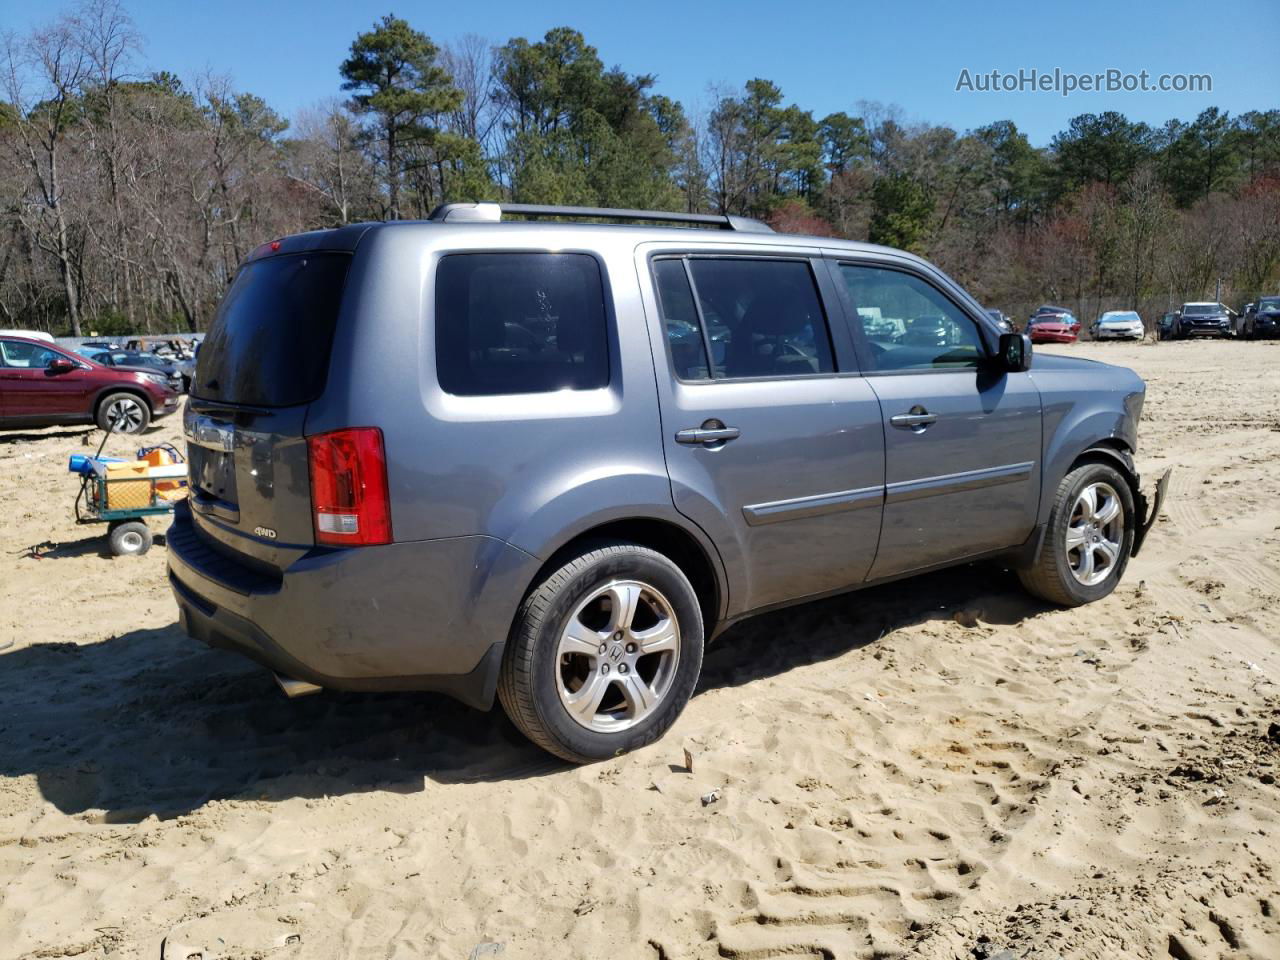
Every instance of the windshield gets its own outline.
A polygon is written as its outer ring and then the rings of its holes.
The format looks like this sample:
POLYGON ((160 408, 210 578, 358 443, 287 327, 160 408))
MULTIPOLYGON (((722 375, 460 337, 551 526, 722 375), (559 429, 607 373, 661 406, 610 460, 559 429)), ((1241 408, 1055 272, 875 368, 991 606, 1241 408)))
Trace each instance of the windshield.
POLYGON ((1259 300, 1257 308, 1259 311, 1266 310, 1280 310, 1280 297, 1266 297, 1259 300))
POLYGON ((163 368, 167 365, 163 359, 150 354, 119 352, 111 354, 113 364, 121 366, 142 366, 156 368, 163 368))
POLYGON ((1103 315, 1101 322, 1106 323, 1130 323, 1139 320, 1138 314, 1131 312, 1111 312, 1103 315))
POLYGON ((343 287, 351 257, 341 253, 312 253, 278 256, 250 262, 243 266, 221 305, 201 350, 191 391, 194 396, 233 403, 272 407, 308 403, 321 393, 326 377, 343 287))
POLYGON ((1219 305, 1215 304, 1186 304, 1182 311, 1184 316, 1206 316, 1218 314, 1224 312, 1223 308, 1219 305))

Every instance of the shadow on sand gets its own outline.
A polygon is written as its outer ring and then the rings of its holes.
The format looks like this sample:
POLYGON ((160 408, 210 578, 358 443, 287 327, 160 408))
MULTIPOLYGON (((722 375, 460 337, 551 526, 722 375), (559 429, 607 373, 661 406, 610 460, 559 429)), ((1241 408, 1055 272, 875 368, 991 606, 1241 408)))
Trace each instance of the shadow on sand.
MULTIPOLYGON (((236 796, 270 800, 355 793, 375 789, 414 792, 423 788, 424 777, 437 782, 518 779, 564 769, 564 765, 526 742, 498 709, 484 715, 443 697, 426 694, 353 694, 329 692, 291 702, 280 695, 269 673, 232 654, 206 649, 186 638, 177 626, 135 631, 90 645, 62 643, 22 645, 0 654, 0 776, 36 775, 43 797, 67 814, 103 809, 105 822, 135 822, 153 814, 163 818, 184 814, 213 799, 236 796)), ((950 618, 954 609, 980 607, 988 623, 1015 623, 1046 608, 1022 593, 1012 575, 988 564, 955 569, 766 614, 730 628, 707 654, 699 690, 739 685, 863 648, 896 629, 928 619, 950 618)))

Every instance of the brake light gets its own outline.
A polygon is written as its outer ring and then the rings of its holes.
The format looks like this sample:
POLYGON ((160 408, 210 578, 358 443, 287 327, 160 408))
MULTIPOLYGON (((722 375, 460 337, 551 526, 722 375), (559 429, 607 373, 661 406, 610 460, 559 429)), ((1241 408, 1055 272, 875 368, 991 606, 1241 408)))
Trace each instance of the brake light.
POLYGON ((318 543, 337 546, 359 546, 391 543, 392 536, 385 454, 382 433, 378 428, 363 427, 340 430, 308 437, 311 490, 315 536, 318 543))

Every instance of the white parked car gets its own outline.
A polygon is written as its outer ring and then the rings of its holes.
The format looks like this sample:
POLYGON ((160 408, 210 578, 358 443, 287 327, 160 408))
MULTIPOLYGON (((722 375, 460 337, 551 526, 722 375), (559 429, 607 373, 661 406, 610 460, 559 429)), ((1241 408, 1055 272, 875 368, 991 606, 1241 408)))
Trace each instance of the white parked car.
POLYGON ((47 332, 39 331, 19 330, 15 329, 13 330, 0 330, 0 336, 16 336, 45 341, 51 343, 55 343, 55 338, 47 332))
POLYGON ((1128 339, 1141 340, 1145 335, 1144 324, 1137 312, 1131 311, 1106 311, 1093 324, 1092 334, 1093 340, 1114 339, 1128 339))

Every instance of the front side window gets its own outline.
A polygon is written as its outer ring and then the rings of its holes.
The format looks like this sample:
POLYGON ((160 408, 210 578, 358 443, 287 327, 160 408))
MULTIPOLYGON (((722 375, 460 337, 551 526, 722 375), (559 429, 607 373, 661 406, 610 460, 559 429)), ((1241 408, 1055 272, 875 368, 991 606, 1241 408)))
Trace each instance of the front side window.
POLYGON ((441 259, 436 276, 436 345, 438 381, 446 392, 462 396, 476 396, 598 389, 609 383, 608 342, 603 284, 598 261, 585 254, 499 253, 495 254, 452 254, 441 259))
POLYGON ((974 367, 985 357, 985 351, 975 323, 948 299, 923 279, 902 271, 876 267, 842 264, 840 269, 852 300, 854 319, 869 347, 874 369, 891 370, 974 367))
POLYGON ((735 258, 693 257, 658 260, 653 267, 675 373, 684 379, 723 379, 824 374, 835 370, 827 323, 810 267, 806 261, 735 258))

